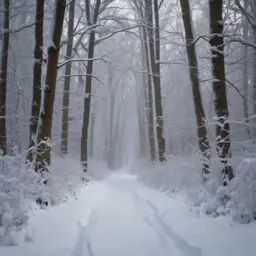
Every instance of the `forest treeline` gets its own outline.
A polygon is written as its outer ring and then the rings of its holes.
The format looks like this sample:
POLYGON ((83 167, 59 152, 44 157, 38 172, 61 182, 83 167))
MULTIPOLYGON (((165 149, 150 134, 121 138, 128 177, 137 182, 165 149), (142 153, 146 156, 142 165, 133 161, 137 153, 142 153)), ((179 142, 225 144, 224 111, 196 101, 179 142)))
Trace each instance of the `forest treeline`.
MULTIPOLYGON (((166 149, 171 142, 165 138, 168 130, 163 109, 163 101, 162 75, 168 68, 172 70, 171 59, 163 62, 163 51, 168 33, 164 35, 165 26, 182 26, 183 49, 186 53, 187 73, 190 80, 186 90, 190 90, 193 104, 196 135, 202 166, 201 171, 202 179, 205 183, 211 175, 211 154, 215 149, 221 166, 222 182, 224 186, 235 177, 232 165, 230 111, 227 89, 234 90, 243 101, 240 111, 243 115, 243 129, 249 140, 255 141, 256 89, 256 10, 255 0, 229 0, 197 1, 181 0, 176 2, 161 0, 132 0, 128 1, 106 0, 71 0, 52 0, 23 1, 1 0, 1 51, 0 82, 0 145, 2 155, 11 155, 14 145, 10 143, 8 127, 9 114, 6 106, 15 104, 17 98, 8 100, 8 92, 20 78, 15 77, 13 65, 9 66, 10 58, 14 61, 13 48, 23 44, 22 40, 17 41, 16 37, 23 34, 34 43, 34 58, 33 67, 26 81, 30 81, 31 96, 26 99, 30 105, 30 116, 26 117, 29 124, 29 136, 24 160, 39 173, 48 172, 51 165, 52 150, 54 141, 52 137, 55 98, 57 85, 62 88, 62 100, 60 124, 61 128, 59 143, 60 151, 63 156, 69 153, 70 118, 70 91, 72 87, 72 77, 76 76, 77 80, 83 87, 80 145, 80 161, 84 173, 88 171, 88 160, 93 154, 93 143, 95 131, 95 121, 98 115, 96 103, 92 108, 93 86, 100 81, 94 71, 100 60, 108 66, 108 85, 111 89, 112 77, 111 62, 95 55, 96 47, 107 45, 108 39, 122 34, 130 35, 137 39, 137 47, 140 58, 140 69, 134 76, 140 76, 136 84, 139 95, 137 113, 138 119, 137 124, 139 133, 137 145, 142 156, 153 162, 164 162, 168 157, 166 149), (213 94, 212 106, 215 112, 215 138, 213 143, 209 135, 204 99, 201 92, 203 83, 200 73, 204 58, 198 57, 198 43, 205 42, 210 53, 207 57, 210 64, 211 76, 208 80, 213 94), (241 55, 234 61, 240 64, 241 74, 238 83, 230 81, 227 66, 232 45, 239 49, 241 55), (194 30, 195 20, 199 15, 202 23, 207 23, 208 33, 198 35, 194 30), (177 23, 168 24, 168 20, 162 17, 173 15, 172 8, 179 10, 177 23), (63 79, 58 81, 60 74, 63 79), (209 19, 204 20, 205 14, 209 19), (33 34, 26 33, 33 30, 33 34)), ((102 127, 104 134, 102 145, 105 149, 105 158, 110 168, 114 168, 119 149, 118 142, 123 129, 118 110, 115 90, 109 90, 110 100, 105 122, 110 126, 102 127)), ((17 66, 22 75, 24 66, 17 66)), ((24 97, 23 93, 18 97, 24 97)))

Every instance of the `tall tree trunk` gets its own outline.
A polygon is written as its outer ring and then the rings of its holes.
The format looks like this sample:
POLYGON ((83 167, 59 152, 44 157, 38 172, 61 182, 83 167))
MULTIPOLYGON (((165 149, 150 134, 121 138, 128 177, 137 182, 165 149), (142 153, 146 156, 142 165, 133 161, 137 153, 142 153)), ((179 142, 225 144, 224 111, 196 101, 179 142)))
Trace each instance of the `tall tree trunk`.
MULTIPOLYGON (((87 64, 86 80, 85 89, 84 103, 83 122, 82 130, 81 143, 81 161, 82 167, 84 172, 86 172, 88 167, 88 134, 89 124, 90 114, 91 94, 92 78, 93 64, 93 60, 89 60, 87 64)), ((88 55, 88 59, 92 59, 94 55, 95 34, 94 30, 93 32, 90 33, 88 55)))
MULTIPOLYGON (((148 152, 149 150, 151 155, 151 148, 149 132, 149 118, 148 95, 148 87, 147 80, 148 74, 151 80, 151 75, 147 73, 149 72, 146 66, 146 60, 144 36, 147 38, 145 23, 145 10, 144 1, 139 1, 133 0, 133 6, 135 10, 136 19, 140 20, 140 23, 145 24, 139 29, 140 47, 141 51, 140 58, 140 62, 143 72, 140 77, 141 77, 141 81, 139 83, 141 84, 140 93, 142 90, 143 96, 143 101, 139 103, 140 99, 142 95, 137 97, 138 106, 138 110, 139 130, 140 135, 141 133, 140 140, 140 156, 148 156, 148 152)), ((137 76, 134 74, 135 78, 137 76)), ((152 161, 151 156, 150 160, 152 161)))
POLYGON ((154 0, 154 4, 155 24, 155 62, 156 74, 154 71, 153 73, 155 81, 155 99, 156 117, 157 125, 156 129, 157 133, 158 146, 159 158, 160 162, 166 161, 165 160, 165 146, 164 129, 164 125, 163 110, 162 106, 161 85, 160 64, 160 30, 159 17, 159 13, 158 0, 154 0))
POLYGON ((43 51, 43 33, 44 11, 44 0, 37 0, 36 8, 35 25, 35 41, 34 56, 33 79, 33 95, 31 108, 30 129, 30 139, 29 146, 28 159, 31 163, 33 160, 33 153, 37 150, 34 148, 36 143, 38 143, 38 139, 37 134, 41 103, 41 79, 42 73, 43 51))
POLYGON ((92 111, 91 116, 90 129, 89 136, 90 134, 89 141, 89 157, 91 157, 91 159, 94 155, 94 136, 95 130, 94 132, 95 128, 96 116, 95 112, 92 111))
POLYGON ((155 25, 153 19, 153 15, 152 0, 145 0, 146 4, 146 13, 147 27, 149 38, 149 46, 150 56, 151 68, 153 79, 155 98, 156 125, 157 138, 158 146, 158 153, 159 161, 161 162, 165 161, 165 149, 164 128, 163 115, 162 104, 161 89, 160 70, 160 66, 159 62, 160 58, 160 48, 159 25, 158 2, 159 1, 155 0, 154 1, 155 25))
POLYGON ((150 154, 151 161, 154 162, 156 159, 155 137, 154 134, 154 118, 153 97, 153 92, 151 74, 150 66, 149 51, 148 40, 146 30, 144 26, 142 30, 143 36, 143 47, 143 51, 144 55, 143 57, 145 64, 147 75, 146 73, 147 83, 147 109, 148 115, 147 113, 148 119, 148 134, 149 138, 150 154))
POLYGON ((107 161, 108 167, 109 169, 113 169, 114 165, 114 119, 115 101, 115 94, 112 82, 113 78, 112 69, 110 65, 108 73, 108 85, 110 89, 109 116, 109 124, 108 143, 108 156, 107 161))
POLYGON ((40 138, 39 145, 39 153, 37 156, 37 170, 47 170, 47 168, 50 164, 51 160, 51 131, 52 127, 53 113, 55 93, 56 84, 59 53, 60 42, 62 34, 63 24, 65 14, 66 0, 55 0, 55 11, 53 31, 52 38, 52 45, 48 49, 48 55, 46 77, 45 84, 44 97, 43 108, 41 114, 41 125, 39 133, 40 138))
MULTIPOLYGON (((247 135, 248 133, 248 138, 251 139, 251 131, 249 125, 249 119, 248 100, 248 46, 244 45, 243 48, 243 91, 243 109, 246 127, 247 135)), ((244 41, 248 41, 248 37, 249 29, 248 19, 245 17, 244 16, 243 25, 243 39, 244 41)), ((247 13, 248 9, 248 2, 246 1, 244 1, 244 9, 247 13)))
POLYGON ((223 185, 226 186, 231 179, 233 179, 234 175, 232 167, 230 162, 231 160, 231 151, 230 130, 230 126, 228 120, 229 113, 228 109, 226 92, 225 73, 224 43, 223 32, 223 20, 222 16, 223 10, 223 0, 209 0, 210 18, 210 41, 212 58, 213 90, 215 96, 214 105, 217 118, 216 131, 216 149, 222 165, 222 177, 223 185))
POLYGON ((189 0, 180 0, 183 21, 185 30, 186 44, 187 55, 189 67, 190 79, 191 81, 193 98, 195 110, 197 125, 197 137, 200 150, 203 158, 202 175, 204 181, 206 181, 210 172, 209 168, 210 150, 210 144, 208 139, 207 130, 205 122, 205 114, 203 105, 201 97, 200 88, 199 75, 197 59, 195 45, 193 42, 194 38, 192 26, 192 22, 190 9, 189 0))
MULTIPOLYGON (((140 102, 138 98, 137 101, 138 121, 139 139, 139 156, 143 158, 146 155, 145 150, 145 133, 144 114, 143 110, 145 110, 140 106, 140 102)), ((140 94, 139 94, 140 96, 142 95, 140 94)))
POLYGON ((0 72, 0 155, 2 155, 6 154, 7 149, 6 126, 6 103, 7 83, 8 61, 9 39, 9 14, 10 0, 4 0, 4 28, 3 43, 1 55, 0 72))
MULTIPOLYGON (((69 112, 69 96, 70 90, 71 74, 72 62, 68 62, 65 68, 65 77, 63 94, 62 109, 62 122, 61 143, 61 151, 62 155, 64 155, 68 153, 68 134, 69 112)), ((72 0, 69 6, 69 10, 68 31, 68 40, 66 52, 66 59, 68 60, 72 57, 73 37, 74 18, 75 14, 75 0, 72 0)))
POLYGON ((112 168, 113 170, 119 168, 120 166, 121 159, 121 155, 118 149, 119 149, 120 145, 122 142, 121 136, 119 136, 123 134, 122 133, 121 131, 123 126, 124 121, 122 124, 121 120, 123 109, 122 107, 121 107, 117 109, 115 116, 115 124, 113 130, 113 135, 112 154, 112 168))
POLYGON ((138 155, 139 157, 144 158, 146 155, 146 143, 145 124, 145 105, 144 89, 141 85, 143 85, 143 77, 139 77, 134 74, 135 83, 138 85, 140 85, 138 88, 136 96, 137 117, 138 127, 138 132, 139 136, 138 145, 139 146, 138 155))
MULTIPOLYGON (((90 114, 91 95, 92 87, 93 62, 95 43, 95 32, 96 31, 92 30, 89 35, 88 58, 86 74, 85 91, 84 104, 83 121, 81 139, 81 155, 80 159, 83 172, 87 172, 88 166, 88 134, 90 114)), ((96 4, 95 5, 93 21, 91 21, 91 5, 90 0, 86 0, 86 8, 87 20, 88 26, 95 24, 96 24, 97 21, 100 8, 101 0, 97 0, 96 4)))
MULTIPOLYGON (((253 131, 254 141, 256 141, 256 108, 256 48, 253 48, 253 58, 252 56, 253 61, 252 65, 253 71, 253 79, 252 83, 253 95, 252 94, 253 100, 253 117, 254 115, 253 122, 253 131)), ((252 32, 253 42, 256 46, 256 24, 253 28, 252 26, 252 32)))

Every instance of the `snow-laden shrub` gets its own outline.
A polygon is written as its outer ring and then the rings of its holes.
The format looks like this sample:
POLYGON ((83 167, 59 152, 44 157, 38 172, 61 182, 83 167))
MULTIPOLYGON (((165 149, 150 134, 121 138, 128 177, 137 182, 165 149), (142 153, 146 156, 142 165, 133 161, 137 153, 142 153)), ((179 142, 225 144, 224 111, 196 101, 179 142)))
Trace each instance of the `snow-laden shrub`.
POLYGON ((176 156, 174 157, 170 157, 166 163, 160 164, 149 164, 145 161, 141 161, 131 166, 131 170, 133 173, 138 174, 140 179, 144 182, 153 187, 158 188, 169 193, 177 192, 182 193, 189 194, 190 197, 195 197, 193 201, 201 200, 200 198, 202 193, 205 193, 205 188, 201 181, 200 167, 201 168, 200 162, 198 158, 194 156, 185 158, 180 156, 176 156))
POLYGON ((236 170, 236 176, 229 185, 231 201, 232 201, 232 212, 234 220, 241 223, 248 223, 256 219, 256 158, 249 158, 243 160, 236 170))
POLYGON ((83 185, 84 185, 81 178, 82 176, 82 170, 80 164, 78 160, 68 156, 64 157, 58 156, 56 154, 52 160, 52 164, 50 168, 50 172, 47 175, 47 185, 43 187, 43 199, 47 201, 54 205, 61 203, 68 200, 68 198, 76 196, 76 190, 83 185))
POLYGON ((79 161, 70 157, 63 158, 59 156, 54 156, 52 160, 52 164, 50 168, 49 173, 45 172, 43 177, 34 171, 32 167, 25 164, 24 158, 26 157, 17 155, 18 156, 4 156, 0 157, 0 245, 13 245, 16 243, 12 234, 24 228, 28 222, 30 212, 32 208, 35 209, 37 199, 41 199, 43 203, 41 207, 47 209, 46 204, 50 207, 57 205, 67 200, 71 197, 75 197, 77 189, 86 184, 81 180, 82 172, 79 161), (42 181, 48 180, 46 184, 42 181))
POLYGON ((222 215, 232 215, 235 222, 248 223, 256 218, 256 158, 245 159, 244 157, 237 156, 233 156, 232 163, 236 177, 231 181, 227 187, 222 186, 220 177, 221 167, 218 158, 212 158, 211 163, 211 176, 207 183, 203 184, 202 179, 200 174, 201 168, 200 160, 198 155, 170 157, 166 163, 161 165, 157 164, 149 164, 145 161, 141 161, 131 166, 131 171, 139 176, 140 180, 151 186, 162 190, 171 195, 178 193, 183 196, 190 206, 197 208, 200 213, 208 216, 215 217, 222 215))
POLYGON ((39 188, 38 183, 39 177, 34 171, 29 169, 22 163, 22 159, 18 156, 1 156, 0 159, 0 245, 14 245, 15 242, 11 235, 13 231, 17 231, 26 225, 28 220, 28 205, 25 200, 31 199, 35 200, 35 199, 39 194, 39 188))
POLYGON ((74 157, 68 155, 64 157, 60 156, 56 154, 52 157, 52 161, 51 166, 48 173, 46 173, 47 177, 44 178, 48 181, 46 185, 40 187, 41 189, 40 193, 42 200, 47 202, 51 205, 56 205, 66 201, 71 197, 76 197, 77 190, 86 185, 93 180, 103 179, 109 174, 109 170, 107 169, 105 164, 91 160, 89 162, 89 168, 87 173, 83 173, 80 163, 80 160, 74 157))

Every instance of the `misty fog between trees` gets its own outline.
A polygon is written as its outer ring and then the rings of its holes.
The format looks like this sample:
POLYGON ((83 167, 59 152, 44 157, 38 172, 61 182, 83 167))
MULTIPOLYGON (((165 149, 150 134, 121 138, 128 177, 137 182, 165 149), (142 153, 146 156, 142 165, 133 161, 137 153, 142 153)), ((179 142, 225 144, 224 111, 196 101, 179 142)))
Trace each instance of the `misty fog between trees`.
MULTIPOLYGON (((87 237, 100 237, 100 227, 113 228, 113 235, 120 235, 120 226, 132 233, 132 228, 122 222, 115 222, 115 201, 124 207, 123 218, 141 225, 141 236, 146 236, 148 227, 138 221, 142 217, 158 234, 161 244, 160 248, 168 255, 175 250, 182 255, 202 256, 211 255, 195 238, 195 247, 182 230, 176 232, 172 222, 163 219, 164 211, 170 211, 157 203, 158 199, 180 210, 192 229, 191 215, 197 215, 199 226, 208 218, 205 225, 211 229, 214 225, 208 224, 214 219, 235 225, 248 224, 245 233, 249 236, 256 219, 256 0, 0 0, 0 245, 19 245, 17 237, 23 236, 26 242, 33 242, 32 234, 25 230, 32 229, 31 222, 42 231, 36 216, 42 216, 42 221, 49 224, 50 216, 56 217, 66 205, 74 205, 80 211, 90 211, 85 229, 82 224, 78 237, 87 241, 86 249, 77 249, 83 242, 76 240, 76 251, 66 255, 101 255, 99 249, 112 249, 99 242, 94 244, 96 252, 90 251, 92 241, 87 237), (111 226, 102 216, 104 211, 93 200, 103 201, 111 226), (89 225, 91 232, 82 235, 89 225), (81 209, 80 204, 85 204, 89 205, 81 209), (94 197, 98 190, 101 196, 94 197), (166 241, 175 244, 166 246, 166 241), (183 213, 189 209, 191 213, 183 213)), ((239 248, 254 247, 248 238, 245 243, 231 254, 220 247, 219 251, 226 256, 239 254, 239 248)), ((136 252, 141 256, 152 254, 158 247, 153 245, 152 250, 136 252)), ((120 254, 125 247, 118 247, 112 256, 120 254)), ((17 256, 14 251, 7 251, 3 255, 17 256)), ((156 238, 153 234, 147 238, 154 244, 156 238)), ((209 229, 209 241, 215 238, 209 229)), ((35 240, 35 248, 44 247, 35 240)), ((238 237, 230 239, 230 246, 238 237)), ((67 215, 61 215, 60 219, 66 220, 67 215)), ((238 228, 234 233, 244 232, 238 228)), ((180 215, 173 212, 173 217, 180 215)))

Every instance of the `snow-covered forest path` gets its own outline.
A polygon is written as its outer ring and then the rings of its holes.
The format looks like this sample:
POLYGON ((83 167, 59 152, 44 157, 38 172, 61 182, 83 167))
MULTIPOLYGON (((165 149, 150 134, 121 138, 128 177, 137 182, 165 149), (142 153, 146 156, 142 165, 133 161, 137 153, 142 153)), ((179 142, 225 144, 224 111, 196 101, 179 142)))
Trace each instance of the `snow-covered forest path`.
POLYGON ((141 185, 135 181, 134 176, 124 175, 113 175, 105 181, 104 188, 102 196, 98 199, 98 203, 93 207, 89 220, 85 226, 81 228, 81 234, 76 246, 74 256, 93 255, 99 256, 103 255, 120 256, 131 256, 157 256, 171 255, 184 256, 202 256, 201 249, 195 247, 191 245, 185 240, 175 234, 172 230, 162 219, 161 215, 158 211, 157 207, 150 201, 148 197, 144 198, 140 193, 141 189, 141 185))
POLYGON ((27 232, 33 236, 33 241, 29 242, 20 241, 19 246, 0 248, 0 255, 17 256, 29 256, 33 255, 40 256, 136 256, 228 256, 254 255, 246 252, 255 251, 255 233, 256 225, 245 226, 241 225, 234 225, 225 217, 215 219, 199 218, 194 212, 190 212, 187 205, 177 198, 171 198, 160 192, 142 185, 134 176, 123 173, 114 173, 103 181, 94 182, 81 190, 77 198, 59 206, 45 211, 41 211, 32 218, 27 232))

